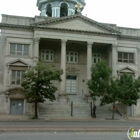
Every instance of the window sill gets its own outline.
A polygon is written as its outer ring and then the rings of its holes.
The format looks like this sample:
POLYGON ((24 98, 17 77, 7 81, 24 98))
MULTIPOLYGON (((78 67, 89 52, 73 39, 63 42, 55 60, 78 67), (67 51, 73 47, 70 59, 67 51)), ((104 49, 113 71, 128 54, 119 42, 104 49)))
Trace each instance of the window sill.
POLYGON ((5 55, 5 57, 10 57, 21 58, 25 58, 32 59, 32 57, 28 56, 16 55, 5 55))
POLYGON ((121 62, 117 62, 118 65, 129 65, 136 66, 136 64, 134 63, 129 63, 121 62))

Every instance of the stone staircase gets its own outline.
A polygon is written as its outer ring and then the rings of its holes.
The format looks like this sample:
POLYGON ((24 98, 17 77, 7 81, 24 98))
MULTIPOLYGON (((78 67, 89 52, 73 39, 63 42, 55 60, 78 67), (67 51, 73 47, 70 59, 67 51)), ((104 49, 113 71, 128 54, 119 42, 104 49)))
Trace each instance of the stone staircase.
MULTIPOLYGON (((84 96, 80 95, 68 95, 68 103, 66 104, 60 104, 58 100, 52 102, 48 100, 47 99, 45 103, 40 103, 39 106, 38 110, 39 114, 39 118, 49 119, 58 118, 91 118, 91 114, 90 103, 86 102, 88 101, 84 99, 84 96), (71 102, 73 102, 73 114, 71 117, 71 102)), ((107 105, 100 107, 98 104, 97 107, 96 114, 97 118, 104 118, 111 119, 112 113, 112 105, 107 105)), ((115 112, 115 119, 119 119, 122 117, 118 114, 120 113, 115 112)))
POLYGON ((84 97, 85 96, 79 95, 70 95, 68 96, 70 103, 73 102, 73 117, 76 118, 91 118, 91 112, 89 103, 85 102, 84 97))

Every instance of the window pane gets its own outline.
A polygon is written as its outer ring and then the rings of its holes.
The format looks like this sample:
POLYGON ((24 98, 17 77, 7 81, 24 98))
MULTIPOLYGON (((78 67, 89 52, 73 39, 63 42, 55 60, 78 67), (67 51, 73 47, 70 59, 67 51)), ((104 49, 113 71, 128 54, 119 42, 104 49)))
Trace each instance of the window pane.
POLYGON ((46 60, 49 60, 49 55, 47 53, 46 58, 46 60))
POLYGON ((118 52, 118 58, 122 58, 122 53, 120 52, 118 52))
POLYGON ((129 59, 134 59, 134 54, 130 53, 129 55, 129 59))
POLYGON ((10 54, 16 55, 15 54, 16 44, 10 44, 10 54))
POLYGON ((21 44, 17 44, 17 55, 22 55, 22 45, 21 44))
POLYGON ((123 57, 124 59, 128 59, 128 53, 123 53, 123 57))
POLYGON ((16 71, 12 71, 12 79, 15 79, 16 75, 16 71))
POLYGON ((29 55, 29 45, 24 45, 23 55, 27 55, 25 56, 29 55))

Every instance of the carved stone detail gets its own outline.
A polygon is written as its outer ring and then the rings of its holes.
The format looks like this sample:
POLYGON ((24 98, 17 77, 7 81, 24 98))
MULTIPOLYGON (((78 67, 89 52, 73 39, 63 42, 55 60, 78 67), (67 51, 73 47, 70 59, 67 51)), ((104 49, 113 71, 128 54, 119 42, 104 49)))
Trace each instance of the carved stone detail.
POLYGON ((88 48, 92 47, 93 43, 94 42, 87 42, 87 44, 88 48))
POLYGON ((6 38, 6 36, 2 36, 0 39, 2 43, 6 43, 7 36, 6 38))
POLYGON ((73 73, 78 72, 79 72, 79 70, 75 68, 71 67, 68 67, 66 70, 69 72, 73 73))
POLYGON ((40 38, 34 38, 33 40, 34 44, 39 44, 40 38))
POLYGON ((66 47, 66 44, 67 40, 63 39, 61 39, 61 43, 64 47, 65 44, 66 47))

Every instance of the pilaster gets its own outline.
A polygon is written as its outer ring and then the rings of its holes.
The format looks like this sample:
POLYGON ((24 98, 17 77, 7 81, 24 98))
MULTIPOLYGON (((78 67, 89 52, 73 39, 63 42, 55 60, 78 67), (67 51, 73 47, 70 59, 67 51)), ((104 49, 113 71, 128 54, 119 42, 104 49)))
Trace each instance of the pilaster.
POLYGON ((33 54, 34 54, 33 59, 33 63, 34 67, 39 60, 39 46, 40 38, 34 38, 34 42, 33 45, 34 43, 33 54))
POLYGON ((0 47, 1 47, 0 50, 1 52, 0 53, 1 57, 0 62, 0 85, 4 85, 2 87, 2 89, 0 89, 1 90, 6 90, 7 84, 7 71, 5 63, 5 59, 6 49, 6 45, 7 37, 6 36, 2 36, 0 39, 0 44, 1 42, 0 47))
POLYGON ((60 86, 59 101, 61 103, 67 103, 66 94, 66 44, 67 40, 61 40, 61 69, 63 70, 63 74, 61 76, 62 81, 60 82, 60 86))
POLYGON ((117 61, 117 45, 116 44, 112 44, 112 77, 117 77, 116 69, 117 61))
POLYGON ((41 16, 46 16, 46 9, 42 9, 41 14, 41 16))

